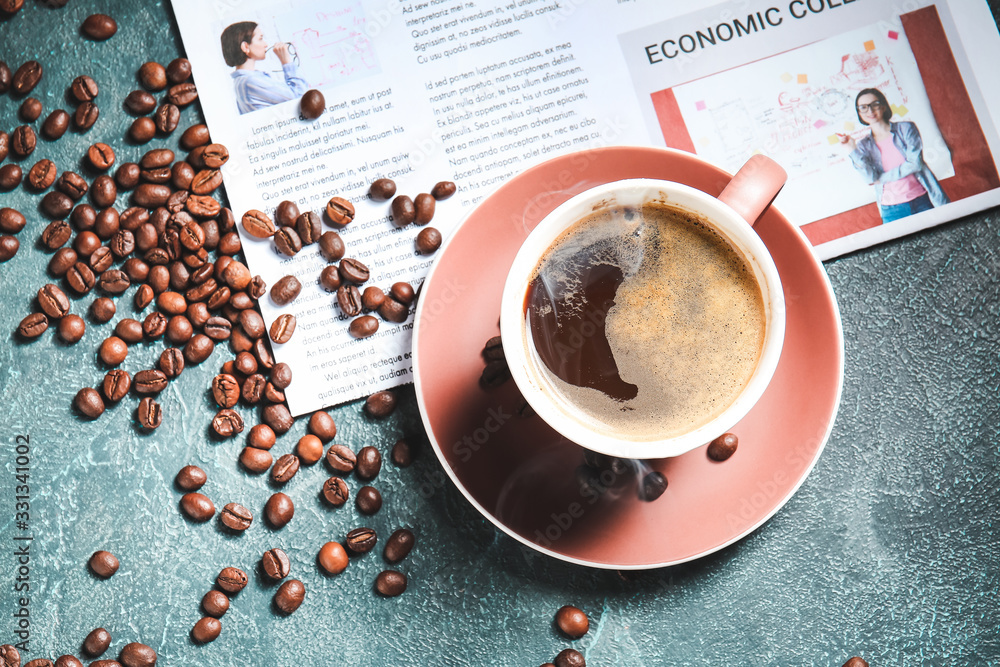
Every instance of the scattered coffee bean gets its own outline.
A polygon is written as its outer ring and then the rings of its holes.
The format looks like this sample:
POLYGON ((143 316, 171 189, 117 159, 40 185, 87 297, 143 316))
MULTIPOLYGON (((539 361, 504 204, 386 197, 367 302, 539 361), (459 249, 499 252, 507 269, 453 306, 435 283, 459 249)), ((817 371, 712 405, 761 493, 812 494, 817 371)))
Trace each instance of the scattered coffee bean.
POLYGON ((192 74, 192 64, 187 58, 179 57, 174 59, 167 65, 166 70, 167 78, 170 83, 177 84, 182 83, 190 78, 192 74))
POLYGON ((278 492, 272 495, 265 504, 265 517, 267 521, 272 528, 279 529, 283 528, 294 517, 294 505, 290 497, 283 493, 278 492))
POLYGON ((23 176, 23 171, 19 165, 15 164, 7 164, 0 167, 0 190, 8 191, 14 189, 21 183, 23 176))
POLYGON ((377 592, 383 596, 388 597, 395 597, 401 594, 406 590, 408 583, 406 576, 402 573, 394 570, 386 570, 379 573, 376 578, 374 586, 377 592))
POLYGON ((375 334, 379 327, 378 319, 370 315, 365 315, 352 320, 349 326, 349 332, 354 338, 361 339, 366 338, 375 334))
POLYGON ((89 76, 82 75, 75 78, 71 83, 70 90, 72 97, 79 103, 91 101, 97 97, 99 93, 99 87, 95 80, 89 76))
POLYGON ((57 658, 54 664, 54 667, 84 667, 82 662, 74 656, 66 654, 57 658))
POLYGON ((337 428, 333 417, 327 412, 321 410, 311 414, 308 424, 308 431, 318 437, 323 443, 327 443, 335 437, 337 432, 337 428))
POLYGON ((6 262, 13 258, 17 253, 20 247, 20 243, 16 237, 9 235, 0 235, 0 262, 6 262))
POLYGON ((274 596, 274 603, 278 610, 287 615, 294 612, 300 607, 304 600, 305 596, 305 588, 302 582, 298 580, 292 579, 282 584, 278 589, 274 596))
POLYGON ((109 632, 103 628, 96 628, 89 633, 84 640, 81 648, 84 654, 90 657, 96 657, 104 653, 110 645, 112 638, 109 632))
MULTIPOLYGON (((99 348, 98 355, 102 362, 109 366, 118 366, 127 358, 128 350, 127 344, 121 339, 115 336, 110 336, 102 342, 99 348)), ((141 380, 143 388, 139 390, 145 393, 151 393, 144 390, 147 388, 148 376, 144 375, 141 380)))
POLYGON ((137 144, 143 144, 147 143, 154 138, 157 130, 155 122, 152 118, 144 116, 135 119, 131 124, 128 131, 128 135, 131 140, 137 144))
POLYGON ((23 101, 19 108, 19 115, 23 121, 31 123, 35 121, 40 117, 42 110, 42 104, 37 98, 29 97, 23 101))
POLYGON ((582 637, 589 631, 589 620, 586 614, 577 607, 567 605, 560 608, 555 615, 555 622, 557 626, 565 635, 574 640, 582 637))
POLYGON ((38 61, 30 60, 22 64, 14 73, 12 77, 10 86, 13 93, 19 96, 26 95, 32 91, 42 78, 43 72, 42 66, 38 61))
POLYGON ((230 566, 222 569, 216 579, 216 584, 225 592, 231 594, 239 593, 247 584, 249 580, 248 576, 243 570, 230 566))
POLYGON ((869 667, 869 663, 863 659, 859 657, 853 657, 846 661, 842 667, 869 667))
POLYGON ((282 344, 286 343, 291 339, 296 327, 296 317, 291 314, 285 313, 278 316, 271 326, 269 332, 271 340, 277 344, 282 344))
POLYGON ((351 202, 341 197, 333 197, 328 202, 325 210, 330 223, 336 226, 341 227, 345 226, 353 220, 355 215, 355 208, 351 202))
POLYGON ((87 387, 78 391, 74 400, 74 405, 79 412, 86 417, 91 419, 95 419, 103 414, 105 408, 103 400, 99 392, 93 388, 87 387))
POLYGON ((81 340, 85 332, 86 328, 85 322, 80 316, 73 314, 68 314, 59 320, 57 327, 57 332, 60 338, 68 344, 74 344, 81 340))
POLYGON ((396 225, 401 227, 411 224, 416 218, 416 209, 413 201, 408 195, 398 195, 392 201, 391 208, 392 218, 396 225))
POLYGON ((205 167, 213 169, 219 169, 228 161, 229 157, 228 149, 222 144, 215 143, 207 145, 201 155, 205 167))
POLYGON ((323 95, 319 90, 311 89, 304 93, 300 100, 300 111, 302 116, 307 119, 315 119, 321 116, 325 110, 325 99, 323 95))
POLYGON ((185 491, 196 491, 202 487, 207 481, 207 475, 203 469, 194 465, 185 465, 177 474, 175 478, 175 483, 178 488, 185 491))
POLYGON ((124 101, 125 108, 134 115, 142 116, 150 113, 156 109, 156 100, 152 95, 144 90, 135 90, 128 94, 124 101))
POLYGON ((375 447, 369 446, 365 446, 357 453, 356 469, 356 473, 359 478, 367 481, 375 478, 378 474, 381 468, 382 458, 380 453, 375 447))
POLYGON ((275 463, 271 473, 271 478, 275 483, 282 484, 286 483, 292 479, 298 471, 301 463, 295 454, 283 454, 275 463))
POLYGON ((272 301, 278 305, 284 306, 291 302, 298 296, 301 291, 301 284, 295 276, 291 275, 286 275, 277 281, 270 290, 270 294, 272 301))
POLYGON ((371 516, 375 514, 382 508, 382 497, 379 491, 371 486, 363 486, 358 492, 355 499, 356 505, 360 513, 371 516))
POLYGON ((361 527, 349 531, 345 539, 345 545, 348 550, 356 554, 362 554, 367 553, 373 549, 377 541, 377 537, 376 533, 373 529, 366 527, 361 527))
POLYGON ((100 171, 108 170, 114 163, 116 158, 114 150, 108 144, 99 142, 92 145, 89 149, 87 155, 89 161, 92 167, 100 171))
POLYGON ((180 507, 183 513, 191 520, 197 522, 205 522, 211 519, 215 513, 215 507, 211 500, 206 496, 197 492, 188 492, 182 496, 180 503, 180 507))
POLYGON ((141 394, 157 394, 167 387, 168 383, 168 379, 162 371, 154 369, 145 369, 135 373, 133 379, 133 384, 137 392, 141 394))
POLYGON ((569 648, 560 652, 556 657, 554 661, 555 667, 586 667, 586 662, 584 657, 579 651, 569 648))
POLYGON ((268 578, 277 581, 285 578, 290 572, 290 562, 286 553, 278 547, 265 551, 261 559, 261 566, 263 571, 268 578))
POLYGON ((220 521, 228 528, 234 531, 242 532, 249 528, 253 521, 253 514, 245 507, 237 503, 227 503, 220 513, 220 521))
POLYGON ((387 390, 377 392, 369 396, 366 400, 364 407, 365 412, 371 417, 382 418, 389 416, 395 410, 396 404, 396 398, 393 392, 387 390))
POLYGON ((159 132, 163 134, 170 134, 176 129, 179 123, 180 115, 180 111, 178 107, 170 102, 167 102, 160 105, 157 109, 154 116, 154 121, 159 132))
POLYGON ((382 201, 388 200, 394 196, 396 192, 396 185, 394 181, 387 178, 381 178, 372 182, 369 188, 369 194, 372 199, 382 201))
POLYGON ((412 464, 413 458, 413 449, 407 439, 399 439, 394 445, 391 451, 391 459, 396 466, 401 467, 407 467, 412 464))
POLYGON ((346 250, 346 246, 341 236, 336 232, 331 230, 323 233, 319 238, 320 251, 323 257, 329 262, 336 262, 340 260, 344 257, 346 250))
POLYGON ((281 227, 276 230, 273 237, 276 249, 282 254, 290 257, 296 255, 302 248, 302 241, 293 227, 281 227))
POLYGON ((402 323, 409 317, 409 308, 405 305, 393 298, 387 298, 379 308, 378 311, 380 316, 387 321, 397 323, 402 323))
POLYGON ((154 649, 147 645, 136 642, 132 642, 123 647, 119 655, 119 662, 125 667, 154 667, 157 661, 158 657, 154 649))
POLYGON ((431 191, 431 195, 437 200, 443 200, 452 196, 457 190, 455 183, 448 181, 443 181, 436 184, 431 191))
POLYGON ((199 98, 195 84, 188 82, 172 85, 168 90, 166 96, 168 102, 179 107, 184 107, 192 103, 199 98))
POLYGON ((506 382, 510 377, 510 372, 506 360, 489 361, 485 366, 481 374, 479 381, 481 387, 485 389, 492 389, 500 386, 506 382))
POLYGON ((273 458, 268 450, 251 446, 247 446, 242 451, 239 459, 241 464, 250 472, 256 474, 260 474, 267 471, 272 466, 273 458))
POLYGON ((339 477, 331 477, 324 482, 322 493, 324 499, 331 504, 337 507, 341 506, 346 502, 349 497, 349 489, 345 481, 339 477))
POLYGON ((383 555, 386 561, 393 564, 397 563, 405 559, 412 549, 415 543, 415 535, 408 529, 403 528, 394 531, 387 541, 384 550, 383 555))
POLYGON ((224 373, 215 376, 211 384, 211 389, 214 400, 220 408, 231 408, 236 405, 240 397, 240 387, 238 381, 234 376, 224 373))
POLYGON ((340 275, 343 281, 349 282, 358 285, 365 283, 370 278, 370 271, 367 266, 355 259, 351 258, 345 258, 340 262, 339 269, 340 275))
POLYGON ((415 214, 413 222, 418 225, 424 225, 430 222, 433 218, 435 211, 435 198, 431 195, 427 193, 420 193, 415 197, 413 202, 415 214))
POLYGON ((726 433, 712 441, 707 449, 707 455, 713 460, 719 462, 724 461, 731 457, 736 451, 738 446, 738 437, 732 433, 726 433))
POLYGON ((319 284, 326 292, 336 292, 341 286, 341 281, 339 271, 337 265, 331 264, 322 270, 319 277, 319 284))
POLYGON ((77 107, 73 117, 73 121, 76 128, 81 131, 87 131, 94 125, 99 117, 100 113, 99 107, 92 100, 81 104, 77 107))
POLYGON ((64 110, 58 109, 51 112, 41 126, 41 133, 43 137, 49 140, 56 140, 62 137, 69 128, 70 120, 70 115, 64 110))
POLYGON ((435 252, 440 248, 443 239, 440 232, 435 227, 427 227, 418 234, 415 243, 417 252, 421 254, 431 254, 435 252))
POLYGON ((137 410, 136 416, 139 423, 142 428, 148 430, 153 430, 159 427, 162 422, 162 409, 159 403, 149 395, 140 400, 137 410))
POLYGON ((29 186, 33 189, 37 191, 45 190, 55 182, 57 173, 57 169, 52 161, 47 159, 42 159, 35 163, 28 172, 27 181, 29 186))
POLYGON ((202 599, 201 605, 205 613, 214 618, 220 618, 227 612, 230 606, 230 600, 226 594, 217 590, 210 590, 202 599))
POLYGON ((291 367, 285 362, 275 363, 271 370, 270 378, 272 383, 278 390, 283 390, 290 386, 292 379, 292 374, 291 367))
POLYGON ((89 566, 95 575, 101 578, 106 579, 112 576, 118 571, 120 564, 116 556, 108 551, 100 550, 93 554, 89 560, 89 566))
POLYGON ((81 27, 83 34, 89 38, 96 41, 103 41, 108 39, 116 33, 118 28, 116 21, 110 16, 103 14, 92 14, 86 18, 81 27))
POLYGON ((10 135, 10 150, 16 157, 23 158, 27 157, 35 150, 37 143, 37 138, 32 127, 27 125, 23 125, 16 128, 10 135))
POLYGON ((312 465, 318 462, 324 456, 323 443, 317 436, 310 434, 306 434, 299 439, 296 445, 296 455, 302 465, 312 465))
POLYGON ((211 617, 202 617, 193 627, 191 633, 191 637, 194 642, 202 644, 211 642, 218 638, 221 631, 221 623, 217 618, 211 617))
POLYGON ((333 444, 329 449, 326 456, 327 463, 334 470, 343 473, 349 473, 355 469, 357 462, 357 457, 353 451, 347 446, 339 444, 333 444))
POLYGON ((318 554, 317 559, 320 566, 326 573, 333 575, 339 574, 347 568, 349 561, 347 554, 342 545, 336 542, 327 542, 321 548, 318 554))
POLYGON ((226 438, 242 432, 244 429, 244 422, 242 416, 232 409, 221 409, 212 420, 212 427, 215 433, 221 437, 226 438))

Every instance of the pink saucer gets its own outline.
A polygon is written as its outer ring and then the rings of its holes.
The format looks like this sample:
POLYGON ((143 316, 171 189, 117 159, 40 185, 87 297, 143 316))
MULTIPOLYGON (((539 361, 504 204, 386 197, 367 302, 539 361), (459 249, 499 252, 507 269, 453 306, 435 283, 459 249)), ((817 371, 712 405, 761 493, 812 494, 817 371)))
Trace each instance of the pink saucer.
POLYGON ((669 480, 665 493, 651 503, 638 498, 638 472, 593 474, 583 463, 584 449, 560 437, 536 417, 517 416, 523 402, 512 380, 487 391, 478 384, 485 363, 480 354, 487 339, 499 334, 498 317, 505 275, 523 239, 537 222, 560 203, 585 189, 613 180, 644 177, 678 181, 717 196, 731 176, 689 153, 667 149, 617 147, 597 149, 556 158, 519 174, 478 205, 446 243, 422 288, 413 340, 416 393, 420 412, 433 448, 458 489, 497 527, 530 547, 566 561, 599 568, 640 569, 678 564, 709 554, 751 533, 787 502, 814 466, 830 434, 839 402, 843 376, 843 338, 839 312, 828 278, 805 236, 772 207, 754 227, 771 252, 781 276, 787 309, 785 343, 776 373, 762 399, 732 431, 739 437, 739 449, 727 462, 712 462, 702 447, 678 457, 647 462, 641 471, 658 470, 669 480))

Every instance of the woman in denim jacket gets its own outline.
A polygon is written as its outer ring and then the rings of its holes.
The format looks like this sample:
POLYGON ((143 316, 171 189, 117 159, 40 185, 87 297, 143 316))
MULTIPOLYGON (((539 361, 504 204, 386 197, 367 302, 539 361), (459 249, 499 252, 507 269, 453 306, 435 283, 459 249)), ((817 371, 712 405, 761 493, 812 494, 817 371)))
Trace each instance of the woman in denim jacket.
POLYGON ((838 135, 841 143, 850 150, 850 158, 856 170, 876 187, 877 203, 884 224, 931 208, 947 204, 949 200, 923 158, 921 136, 915 124, 907 121, 890 123, 893 112, 882 92, 872 87, 859 92, 856 98, 856 108, 859 121, 871 128, 870 134, 857 142, 848 135, 838 135))

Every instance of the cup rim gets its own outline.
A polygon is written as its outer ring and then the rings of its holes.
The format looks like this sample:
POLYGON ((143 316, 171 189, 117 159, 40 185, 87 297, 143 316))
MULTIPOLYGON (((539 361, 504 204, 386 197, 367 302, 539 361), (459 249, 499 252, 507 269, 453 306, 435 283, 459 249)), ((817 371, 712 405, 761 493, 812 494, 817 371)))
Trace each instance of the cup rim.
POLYGON ((726 204, 715 197, 685 184, 659 179, 636 178, 605 183, 581 192, 558 206, 540 221, 521 245, 507 274, 501 300, 500 329, 511 377, 534 412, 562 436, 587 449, 622 458, 654 459, 677 456, 707 443, 726 432, 744 417, 762 396, 776 369, 784 337, 785 307, 780 277, 768 250, 750 224, 726 204), (528 356, 527 332, 524 323, 524 302, 529 280, 545 251, 580 218, 601 205, 612 205, 621 193, 647 192, 657 189, 667 205, 693 212, 707 219, 744 257, 753 268, 764 297, 767 324, 760 358, 750 380, 732 403, 716 417, 690 431, 666 438, 650 439, 632 439, 614 436, 609 430, 587 425, 573 415, 567 401, 554 398, 528 356))

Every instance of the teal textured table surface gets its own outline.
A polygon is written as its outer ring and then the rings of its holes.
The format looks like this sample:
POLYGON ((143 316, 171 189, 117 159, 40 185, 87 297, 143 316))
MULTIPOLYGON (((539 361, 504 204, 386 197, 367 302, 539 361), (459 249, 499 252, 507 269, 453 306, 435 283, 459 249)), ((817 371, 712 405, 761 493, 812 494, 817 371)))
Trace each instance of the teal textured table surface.
MULTIPOLYGON (((91 422, 71 408, 78 388, 98 385, 105 373, 95 351, 120 318, 132 315, 131 290, 118 300, 118 314, 109 324, 96 324, 84 313, 96 294, 72 299, 71 311, 84 315, 88 331, 76 345, 61 343, 52 330, 30 343, 13 334, 48 276, 48 255, 36 241, 48 220, 38 211, 39 196, 22 186, 0 194, 0 206, 21 209, 28 218, 16 257, 0 265, 0 610, 0 644, 30 639, 22 660, 76 654, 91 629, 105 627, 113 637, 106 659, 134 640, 154 647, 163 665, 540 665, 570 646, 583 652, 589 665, 840 665, 857 654, 873 665, 987 665, 1000 663, 1000 213, 996 209, 825 263, 841 308, 846 345, 846 376, 840 411, 829 442, 814 470, 788 504, 752 535, 706 558, 678 567, 640 572, 598 571, 560 562, 528 549, 494 529, 451 484, 426 442, 409 468, 390 463, 389 448, 400 438, 423 439, 412 385, 399 389, 399 407, 389 418, 374 420, 356 402, 331 409, 341 441, 355 449, 373 444, 386 459, 375 483, 386 501, 375 517, 362 517, 352 502, 334 510, 319 497, 325 464, 303 468, 284 490, 297 502, 295 520, 278 532, 259 520, 241 536, 183 518, 173 477, 184 464, 198 464, 209 474, 205 492, 218 506, 237 501, 258 515, 277 486, 242 469, 236 460, 244 438, 218 439, 208 428, 217 409, 207 389, 220 364, 232 355, 221 346, 208 362, 186 369, 160 397, 165 423, 150 434, 137 428, 133 396, 91 422), (221 568, 232 565, 250 573, 249 586, 233 599, 217 641, 199 646, 188 635, 221 568), (276 588, 257 567, 262 552, 283 548, 308 592, 301 609, 285 617, 271 605, 276 588), (399 526, 414 530, 417 547, 398 567, 410 580, 405 594, 383 599, 371 587, 382 568, 381 541, 399 526), (336 576, 325 576, 315 563, 319 546, 365 524, 380 534, 380 545, 336 576), (552 624, 555 611, 569 603, 590 615, 590 632, 577 642, 564 638, 552 624), (86 565, 98 548, 116 553, 122 567, 111 579, 99 580, 86 565), (18 467, 30 468, 26 494, 17 479, 18 467)), ((119 149, 119 162, 136 161, 149 147, 176 147, 180 131, 140 147, 122 142, 132 118, 120 108, 143 61, 168 62, 184 52, 169 3, 72 0, 59 10, 28 0, 21 11, 0 21, 0 58, 13 67, 34 58, 46 69, 34 96, 43 103, 43 120, 53 108, 73 109, 64 91, 75 76, 88 73, 100 84, 101 117, 87 133, 71 130, 56 142, 40 138, 23 171, 43 157, 83 174, 86 148, 102 139, 119 149), (106 43, 87 40, 78 33, 84 18, 99 10, 117 17, 120 31, 106 43)), ((132 345, 125 367, 132 372, 154 365, 163 344, 132 345)), ((0 130, 17 127, 20 99, 0 94, 0 130)), ((275 444, 275 454, 290 452, 307 427, 301 418, 275 444)), ((201 120, 197 103, 181 111, 181 129, 201 120)), ((361 483, 351 477, 351 499, 361 483)))

